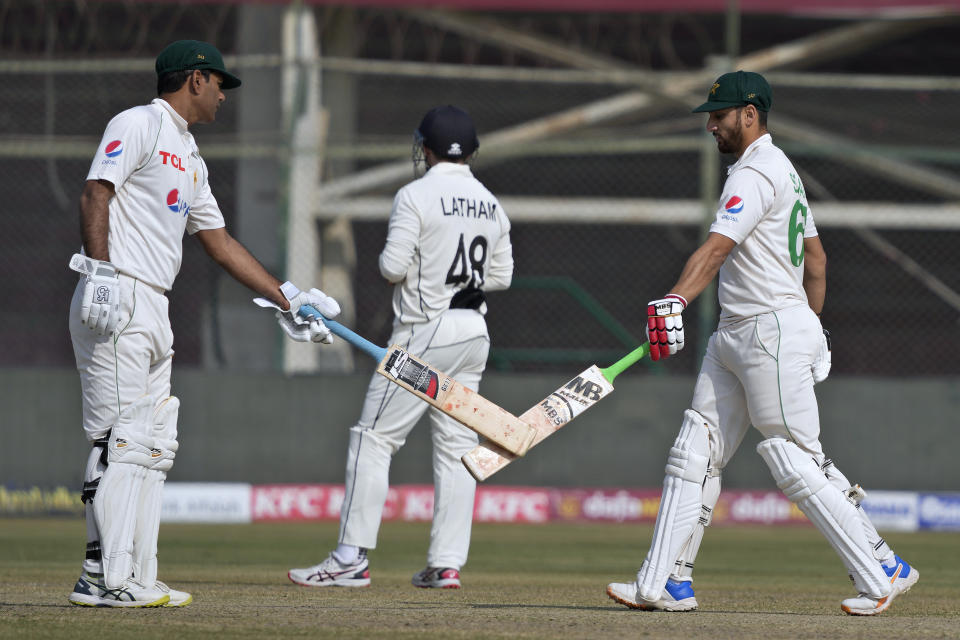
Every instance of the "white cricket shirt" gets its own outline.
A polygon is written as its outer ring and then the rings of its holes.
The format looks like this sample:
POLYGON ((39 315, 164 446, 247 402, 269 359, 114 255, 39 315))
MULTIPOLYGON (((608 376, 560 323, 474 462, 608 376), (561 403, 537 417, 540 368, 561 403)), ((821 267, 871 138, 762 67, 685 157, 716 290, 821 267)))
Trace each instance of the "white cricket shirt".
POLYGON ((765 134, 751 144, 737 162, 728 168, 728 175, 715 219, 709 230, 726 236, 738 243, 720 268, 718 294, 721 307, 720 327, 744 318, 808 302, 803 286, 803 239, 818 235, 799 175, 785 154, 773 144, 770 134, 765 134))
POLYGON ((123 273, 165 290, 171 289, 181 264, 183 233, 225 227, 223 216, 208 184, 208 171, 186 122, 164 99, 156 98, 148 105, 134 107, 118 114, 109 122, 86 180, 107 180, 115 186, 115 196, 109 201, 109 232, 108 245, 111 262, 123 273))
POLYGON ((468 165, 441 161, 428 170, 425 175, 401 188, 395 197, 389 222, 387 240, 379 259, 380 271, 389 282, 397 283, 394 291, 393 308, 397 321, 404 323, 426 322, 448 309, 452 298, 458 291, 471 286, 488 291, 504 289, 510 286, 513 269, 512 247, 509 236, 510 223, 496 197, 474 177, 468 165))

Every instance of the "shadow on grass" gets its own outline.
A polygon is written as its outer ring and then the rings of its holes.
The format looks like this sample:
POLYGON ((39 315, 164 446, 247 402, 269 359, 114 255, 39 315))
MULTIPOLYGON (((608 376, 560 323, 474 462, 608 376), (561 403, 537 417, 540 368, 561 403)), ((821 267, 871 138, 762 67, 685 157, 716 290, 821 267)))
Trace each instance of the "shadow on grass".
POLYGON ((613 607, 564 605, 530 604, 512 603, 510 604, 472 604, 468 606, 475 609, 544 609, 567 610, 594 611, 615 610, 613 607))

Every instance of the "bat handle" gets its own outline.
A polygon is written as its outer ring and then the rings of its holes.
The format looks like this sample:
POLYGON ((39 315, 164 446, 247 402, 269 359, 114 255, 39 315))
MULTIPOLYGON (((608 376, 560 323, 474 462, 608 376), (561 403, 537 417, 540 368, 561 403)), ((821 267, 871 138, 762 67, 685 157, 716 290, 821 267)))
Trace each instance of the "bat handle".
POLYGON ((326 318, 314 307, 310 305, 302 305, 299 310, 299 315, 304 317, 319 318, 330 330, 335 335, 343 339, 355 347, 371 356, 373 359, 379 362, 386 356, 387 350, 383 347, 378 346, 359 335, 347 327, 334 320, 326 318))
POLYGON ((610 366, 601 370, 601 372, 607 380, 612 384, 615 377, 644 357, 649 354, 650 346, 649 341, 640 346, 610 366))

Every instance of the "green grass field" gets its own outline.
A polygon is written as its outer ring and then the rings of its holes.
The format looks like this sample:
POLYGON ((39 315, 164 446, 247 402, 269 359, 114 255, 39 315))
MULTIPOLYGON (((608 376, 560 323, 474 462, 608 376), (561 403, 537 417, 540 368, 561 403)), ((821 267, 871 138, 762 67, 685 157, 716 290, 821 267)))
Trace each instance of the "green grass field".
POLYGON ((888 538, 898 552, 921 570, 921 581, 886 613, 874 618, 849 618, 839 610, 839 600, 854 593, 840 562, 812 527, 711 528, 707 533, 694 583, 701 610, 687 613, 640 612, 626 609, 605 597, 607 582, 632 580, 649 543, 651 527, 619 525, 476 525, 469 563, 463 570, 463 590, 420 590, 409 584, 410 576, 424 565, 428 525, 386 523, 381 532, 381 546, 370 554, 373 586, 363 589, 296 587, 285 578, 288 567, 313 565, 324 557, 336 539, 336 523, 293 523, 228 526, 200 525, 163 525, 160 540, 161 579, 194 595, 195 603, 183 609, 95 609, 70 606, 66 599, 77 577, 84 547, 84 527, 80 519, 1 519, 0 524, 0 638, 289 638, 722 638, 773 640, 779 638, 959 638, 960 630, 960 535, 944 533, 891 534, 888 538))

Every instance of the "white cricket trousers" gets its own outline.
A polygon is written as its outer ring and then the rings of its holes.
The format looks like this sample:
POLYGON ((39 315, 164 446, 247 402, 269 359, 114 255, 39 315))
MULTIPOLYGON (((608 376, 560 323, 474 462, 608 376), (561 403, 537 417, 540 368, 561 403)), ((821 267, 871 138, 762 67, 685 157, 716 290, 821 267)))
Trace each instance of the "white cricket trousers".
MULTIPOLYGON (((86 437, 91 442, 106 437, 117 422, 122 411, 142 395, 149 395, 154 404, 169 396, 173 337, 168 318, 168 301, 163 291, 121 273, 119 277, 121 295, 120 320, 113 335, 101 336, 81 324, 79 316, 83 287, 82 277, 72 298, 69 316, 69 327, 81 384, 82 402, 82 422, 86 437)), ((100 533, 97 521, 93 514, 92 503, 86 507, 87 538, 87 557, 83 564, 84 570, 93 573, 102 573, 104 569, 100 555, 100 533)), ((98 482, 105 468, 98 463, 100 449, 95 448, 86 454, 84 486, 98 482)), ((110 519, 127 518, 128 514, 109 512, 104 516, 110 519)))
MULTIPOLYGON (((340 523, 340 543, 371 549, 375 547, 389 485, 389 469, 392 457, 405 442, 407 436, 426 411, 429 416, 433 449, 434 507, 427 566, 459 569, 466 563, 470 540, 476 483, 459 459, 478 444, 478 435, 412 394, 376 373, 372 376, 359 421, 351 430, 346 467, 345 494, 340 523)), ((428 323, 409 325, 396 324, 389 344, 399 344, 472 390, 478 389, 489 351, 489 338, 484 316, 474 310, 455 309, 447 311, 428 323)))
POLYGON ((168 300, 163 291, 121 273, 119 278, 121 295, 120 320, 114 335, 101 336, 80 323, 79 314, 83 287, 81 278, 72 299, 69 317, 69 325, 76 362, 81 382, 83 427, 89 442, 104 437, 117 422, 121 411, 142 395, 149 395, 155 404, 170 395, 170 381, 173 352, 173 336, 168 317, 168 300))
POLYGON ((824 457, 820 440, 820 425, 811 367, 819 349, 822 333, 820 321, 807 304, 766 313, 719 328, 710 338, 694 391, 692 409, 700 413, 711 427, 711 465, 720 469, 724 468, 736 451, 751 423, 767 438, 778 437, 792 441, 823 465, 824 457))

